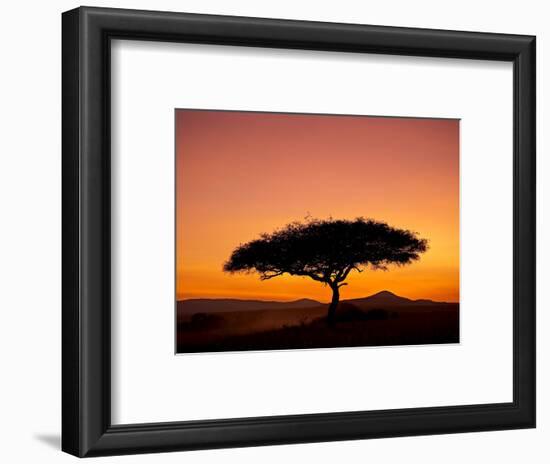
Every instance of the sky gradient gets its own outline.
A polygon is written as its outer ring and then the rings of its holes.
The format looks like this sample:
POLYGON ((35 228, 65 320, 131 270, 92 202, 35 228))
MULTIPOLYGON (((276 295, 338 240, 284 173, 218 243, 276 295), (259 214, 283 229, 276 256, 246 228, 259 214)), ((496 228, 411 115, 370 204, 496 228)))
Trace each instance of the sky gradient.
POLYGON ((430 249, 411 265, 399 268, 393 266, 387 271, 352 272, 341 292, 341 299, 363 297, 385 289, 410 298, 428 298, 440 301, 459 302, 459 120, 371 117, 186 110, 176 110, 176 288, 178 300, 190 298, 231 298, 277 300, 309 298, 325 301, 330 299, 330 289, 306 277, 284 276, 261 282, 257 275, 233 275, 224 273, 221 268, 235 247, 295 220, 302 220, 306 217, 352 219, 360 216, 388 222, 391 226, 413 230, 429 240, 430 249))

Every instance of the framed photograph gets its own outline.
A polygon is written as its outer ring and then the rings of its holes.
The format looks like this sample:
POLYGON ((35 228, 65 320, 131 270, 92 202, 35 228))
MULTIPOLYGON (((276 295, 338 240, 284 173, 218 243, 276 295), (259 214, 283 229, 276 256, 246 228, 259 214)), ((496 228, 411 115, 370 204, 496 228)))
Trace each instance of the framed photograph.
POLYGON ((459 119, 443 119, 176 109, 176 239, 177 353, 213 352, 459 343, 459 119), (356 216, 363 210, 426 231, 431 239, 376 219, 356 216), (431 179, 427 185, 420 187, 420 179, 431 179), (404 199, 415 208, 404 208, 404 199), (311 217, 311 210, 323 218, 311 217), (297 221, 302 211, 307 217, 297 221))
POLYGON ((535 426, 535 38, 530 36, 81 7, 63 14, 63 375, 62 450, 80 457, 89 456, 526 428, 535 426))

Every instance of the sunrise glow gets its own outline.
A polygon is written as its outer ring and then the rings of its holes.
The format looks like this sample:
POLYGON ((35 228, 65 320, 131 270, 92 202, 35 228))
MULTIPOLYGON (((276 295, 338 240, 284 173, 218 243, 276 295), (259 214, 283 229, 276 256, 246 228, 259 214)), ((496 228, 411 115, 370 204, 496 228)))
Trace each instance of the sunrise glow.
POLYGON ((459 120, 287 114, 219 111, 176 110, 176 255, 177 298, 228 298, 278 300, 309 298, 328 302, 330 290, 306 277, 284 276, 262 282, 257 275, 229 275, 221 269, 235 247, 293 221, 308 217, 353 219, 360 216, 388 222, 391 226, 413 230, 429 240, 429 250, 414 264, 400 268, 392 267, 387 271, 352 272, 342 290, 342 299, 363 297, 385 289, 413 299, 422 298, 453 302, 459 301, 459 120))

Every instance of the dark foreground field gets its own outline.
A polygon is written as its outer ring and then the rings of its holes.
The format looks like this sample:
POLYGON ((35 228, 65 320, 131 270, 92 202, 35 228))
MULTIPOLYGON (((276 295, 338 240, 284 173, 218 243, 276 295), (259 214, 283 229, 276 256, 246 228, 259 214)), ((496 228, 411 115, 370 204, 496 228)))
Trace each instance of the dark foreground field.
POLYGON ((310 300, 286 303, 255 302, 236 300, 187 300, 178 304, 177 352, 184 353, 259 350, 405 345, 459 343, 459 303, 440 303, 427 300, 409 300, 385 291, 370 297, 342 302, 338 308, 336 325, 330 328, 325 321, 327 306, 310 300))

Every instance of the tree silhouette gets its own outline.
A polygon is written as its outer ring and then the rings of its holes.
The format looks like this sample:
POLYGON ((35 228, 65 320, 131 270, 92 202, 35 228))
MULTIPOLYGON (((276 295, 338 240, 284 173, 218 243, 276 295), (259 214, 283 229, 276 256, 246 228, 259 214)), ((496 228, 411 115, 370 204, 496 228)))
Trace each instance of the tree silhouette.
POLYGON ((258 272, 262 281, 283 275, 305 276, 329 286, 332 291, 332 299, 328 309, 327 320, 330 325, 335 324, 335 315, 340 296, 340 288, 348 283, 344 282, 352 270, 362 272, 362 268, 367 267, 386 270, 389 264, 405 265, 419 259, 420 254, 427 250, 427 240, 417 237, 416 233, 406 230, 391 227, 386 223, 360 217, 354 220, 329 220, 310 219, 303 222, 293 222, 270 234, 262 234, 260 238, 238 246, 224 265, 223 270, 230 273, 243 272, 258 272))

